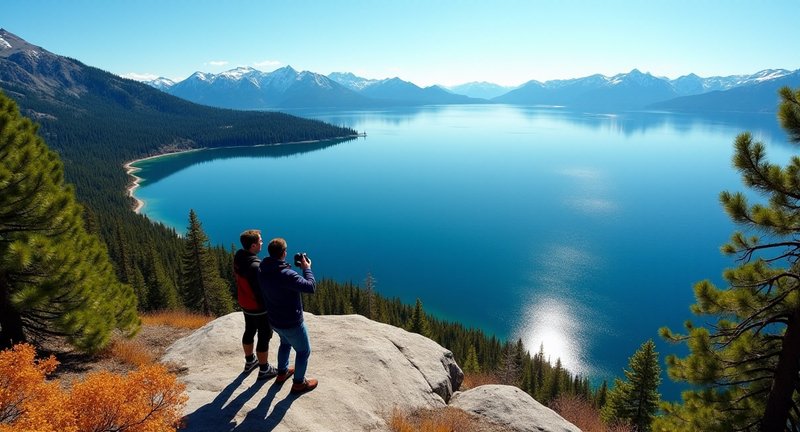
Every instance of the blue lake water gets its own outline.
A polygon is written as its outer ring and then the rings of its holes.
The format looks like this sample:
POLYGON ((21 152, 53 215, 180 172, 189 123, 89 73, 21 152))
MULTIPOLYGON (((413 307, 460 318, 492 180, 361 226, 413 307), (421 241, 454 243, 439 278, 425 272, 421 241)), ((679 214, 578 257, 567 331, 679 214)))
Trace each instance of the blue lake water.
MULTIPOLYGON (((629 357, 645 340, 654 339, 661 355, 685 351, 658 338, 659 326, 680 330, 690 315, 693 283, 708 278, 720 283, 722 269, 736 264, 718 252, 735 228, 717 202, 720 190, 745 190, 730 163, 734 136, 747 129, 766 144, 772 161, 786 161, 792 152, 774 116, 702 117, 661 113, 592 114, 544 108, 481 105, 432 107, 380 111, 300 112, 296 114, 355 128, 369 136, 348 141, 199 151, 138 162, 143 181, 135 196, 145 201, 144 214, 184 232, 190 207, 195 210, 214 244, 238 244, 238 233, 249 228, 261 228, 265 241, 278 235, 287 239, 290 253, 305 251, 311 256, 316 276, 361 283, 369 272, 377 280, 377 291, 411 303, 419 297, 428 312, 507 338, 521 338, 533 353, 542 344, 553 361, 559 356, 568 369, 599 379, 621 376, 629 357)), ((677 399, 680 387, 666 379, 660 390, 665 398, 677 399)))

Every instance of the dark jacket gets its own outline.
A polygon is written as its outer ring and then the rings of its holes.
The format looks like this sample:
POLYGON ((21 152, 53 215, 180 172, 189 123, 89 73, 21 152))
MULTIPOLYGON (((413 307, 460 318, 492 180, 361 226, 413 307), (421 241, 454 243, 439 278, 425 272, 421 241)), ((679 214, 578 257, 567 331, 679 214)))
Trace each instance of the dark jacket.
POLYGON ((260 260, 258 256, 244 249, 240 249, 235 253, 234 260, 234 272, 237 289, 237 299, 240 306, 245 313, 257 315, 261 315, 266 313, 265 303, 259 285, 258 276, 260 260))
POLYGON ((310 293, 315 292, 315 281, 313 273, 310 269, 305 269, 302 276, 292 269, 285 261, 267 257, 260 263, 259 281, 266 307, 270 323, 273 327, 281 329, 293 328, 300 325, 303 321, 303 307, 301 292, 310 293))

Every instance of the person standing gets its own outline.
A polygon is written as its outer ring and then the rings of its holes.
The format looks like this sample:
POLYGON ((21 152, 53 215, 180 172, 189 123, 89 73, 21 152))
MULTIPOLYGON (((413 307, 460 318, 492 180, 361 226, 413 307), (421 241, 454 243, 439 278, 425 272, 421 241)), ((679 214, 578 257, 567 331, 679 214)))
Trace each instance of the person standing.
POLYGON ((257 365, 259 369, 258 380, 264 380, 277 376, 277 369, 268 363, 268 345, 273 333, 268 318, 264 300, 259 285, 258 276, 260 261, 257 254, 261 251, 263 243, 259 230, 248 230, 241 233, 240 238, 242 249, 237 250, 234 257, 234 272, 237 289, 237 300, 244 314, 245 328, 242 338, 242 344, 245 357, 244 373, 251 372, 257 365), (254 340, 257 333, 258 339, 254 352, 254 340))
POLYGON ((267 308, 267 312, 271 326, 281 339, 277 357, 277 383, 284 382, 294 373, 291 393, 298 394, 313 390, 318 384, 318 380, 305 377, 311 350, 310 343, 303 317, 303 306, 301 293, 315 293, 315 281, 311 266, 311 262, 303 253, 298 263, 303 272, 301 276, 286 263, 287 245, 285 239, 275 238, 268 243, 268 256, 260 263, 259 282, 267 308), (289 368, 289 354, 293 347, 295 351, 295 368, 289 368))

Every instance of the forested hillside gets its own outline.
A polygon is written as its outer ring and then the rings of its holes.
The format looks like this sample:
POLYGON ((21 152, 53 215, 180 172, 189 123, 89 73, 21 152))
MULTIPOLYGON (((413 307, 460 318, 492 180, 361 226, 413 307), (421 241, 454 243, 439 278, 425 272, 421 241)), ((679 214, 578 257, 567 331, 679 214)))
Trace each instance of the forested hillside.
POLYGON ((89 230, 100 234, 105 241, 122 281, 144 283, 142 278, 160 266, 172 284, 179 285, 181 241, 174 231, 130 211, 134 203, 125 191, 130 180, 122 166, 126 161, 170 151, 231 146, 245 146, 352 137, 356 131, 281 113, 269 112, 247 112, 212 108, 194 104, 161 92, 146 85, 114 75, 32 45, 1 29, 0 34, 10 46, 0 50, 0 90, 18 103, 21 113, 40 124, 39 133, 49 146, 58 152, 63 162, 67 182, 75 185, 78 198, 84 203, 89 230))

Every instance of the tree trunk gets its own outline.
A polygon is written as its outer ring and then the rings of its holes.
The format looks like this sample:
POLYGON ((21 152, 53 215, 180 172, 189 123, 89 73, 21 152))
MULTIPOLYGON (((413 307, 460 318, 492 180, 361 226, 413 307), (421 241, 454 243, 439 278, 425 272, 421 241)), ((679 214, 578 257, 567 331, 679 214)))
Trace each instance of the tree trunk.
POLYGON ((798 375, 800 371, 800 310, 795 310, 791 316, 782 341, 782 349, 774 376, 773 385, 769 395, 764 415, 761 421, 761 432, 785 432, 791 407, 793 403, 793 392, 797 385, 798 375))
POLYGON ((20 343, 26 341, 25 335, 23 329, 21 316, 11 303, 10 290, 7 278, 4 274, 0 274, 0 349, 10 348, 14 344, 20 343))

